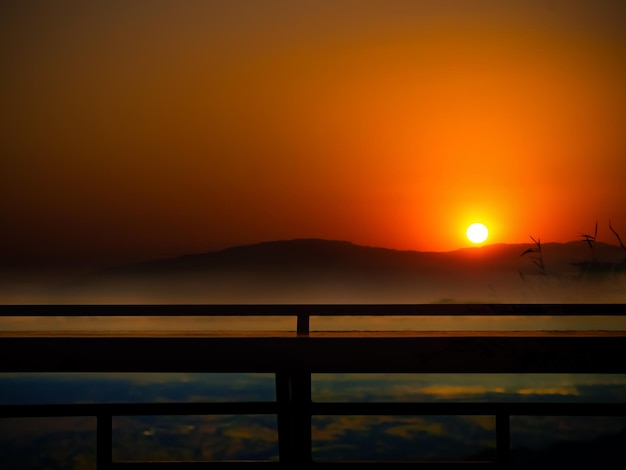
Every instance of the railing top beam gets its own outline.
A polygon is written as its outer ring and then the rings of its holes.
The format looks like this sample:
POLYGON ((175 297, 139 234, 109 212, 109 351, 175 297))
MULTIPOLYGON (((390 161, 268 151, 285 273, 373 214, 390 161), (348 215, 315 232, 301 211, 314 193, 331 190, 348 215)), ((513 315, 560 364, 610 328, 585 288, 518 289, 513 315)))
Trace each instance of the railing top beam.
POLYGON ((491 315, 498 316, 615 316, 624 315, 626 311, 624 304, 501 304, 471 303, 469 304, 82 304, 56 305, 44 304, 10 304, 0 305, 0 317, 5 316, 296 316, 300 315, 313 316, 429 316, 436 315, 469 316, 491 315))
POLYGON ((226 338, 88 337, 63 338, 45 337, 0 337, 0 372, 265 372, 272 373, 286 371, 364 373, 581 373, 626 373, 626 337, 615 336, 503 337, 348 337, 293 337, 226 338))
MULTIPOLYGON (((626 402, 527 402, 519 401, 497 402, 462 401, 456 402, 447 401, 415 402, 321 402, 313 401, 307 405, 307 410, 314 415, 421 415, 425 416, 448 415, 499 415, 497 414, 535 416, 626 416, 626 402)), ((251 414, 276 414, 279 410, 277 401, 255 402, 173 402, 67 403, 0 405, 0 417, 46 417, 95 416, 99 415, 118 416, 212 415, 251 414)))

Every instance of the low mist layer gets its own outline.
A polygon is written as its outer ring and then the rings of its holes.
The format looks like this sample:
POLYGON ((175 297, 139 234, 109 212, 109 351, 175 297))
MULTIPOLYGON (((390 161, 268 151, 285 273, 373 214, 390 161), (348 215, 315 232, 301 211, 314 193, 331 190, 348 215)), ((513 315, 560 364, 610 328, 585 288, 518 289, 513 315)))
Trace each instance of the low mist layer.
POLYGON ((313 239, 298 239, 235 247, 224 250, 118 267, 80 275, 67 273, 5 274, 0 293, 1 303, 327 303, 536 303, 617 303, 626 301, 625 253, 619 247, 597 243, 592 254, 583 242, 544 244, 542 251, 543 271, 533 258, 522 254, 533 245, 517 244, 501 244, 443 252, 419 252, 360 246, 348 242, 313 239))

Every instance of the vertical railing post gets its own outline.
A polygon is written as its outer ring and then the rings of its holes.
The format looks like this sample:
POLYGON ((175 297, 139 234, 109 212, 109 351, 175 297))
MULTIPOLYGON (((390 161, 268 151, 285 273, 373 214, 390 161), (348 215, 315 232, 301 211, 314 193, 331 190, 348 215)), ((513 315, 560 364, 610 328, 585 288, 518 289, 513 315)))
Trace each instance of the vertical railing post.
POLYGON ((298 336, 302 335, 303 336, 308 336, 310 331, 310 318, 308 314, 303 314, 299 313, 297 316, 297 327, 296 331, 298 336))
POLYGON ((278 406, 277 422, 279 453, 279 458, 280 462, 292 462, 296 461, 295 452, 293 437, 293 431, 291 411, 291 385, 288 373, 281 372, 277 372, 275 376, 276 382, 276 398, 278 406))
POLYGON ((292 400, 294 424, 294 434, 295 440, 294 445, 298 463, 310 463, 312 460, 312 441, 311 428, 312 424, 311 409, 311 374, 307 371, 299 371, 292 374, 292 400))
POLYGON ((497 458, 498 468, 505 469, 509 469, 511 464, 511 457, 510 424, 510 418, 509 414, 499 413, 496 416, 496 436, 497 458))
POLYGON ((304 463, 312 462, 311 425, 311 372, 290 371, 276 373, 276 387, 278 407, 278 415, 277 420, 279 444, 279 457, 281 462, 304 463))
POLYGON ((96 454, 97 470, 109 470, 112 466, 112 416, 109 414, 98 414, 96 417, 96 428, 97 432, 96 441, 96 454))

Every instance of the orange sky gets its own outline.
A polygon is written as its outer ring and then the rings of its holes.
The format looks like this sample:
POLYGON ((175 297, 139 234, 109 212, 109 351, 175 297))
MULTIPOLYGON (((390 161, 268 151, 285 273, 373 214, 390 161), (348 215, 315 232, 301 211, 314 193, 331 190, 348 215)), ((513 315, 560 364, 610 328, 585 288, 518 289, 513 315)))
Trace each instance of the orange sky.
POLYGON ((607 220, 626 237, 626 27, 626 3, 620 0, 429 1, 407 0, 258 1, 254 0, 154 1, 146 2, 3 2, 0 6, 0 100, 0 218, 2 222, 0 261, 6 264, 42 264, 51 263, 108 265, 199 252, 264 240, 312 237, 347 240, 360 244, 427 251, 450 250, 469 245, 463 234, 468 223, 482 220, 490 229, 490 242, 529 242, 529 234, 547 241, 570 241, 599 224, 599 239, 614 243, 607 220))

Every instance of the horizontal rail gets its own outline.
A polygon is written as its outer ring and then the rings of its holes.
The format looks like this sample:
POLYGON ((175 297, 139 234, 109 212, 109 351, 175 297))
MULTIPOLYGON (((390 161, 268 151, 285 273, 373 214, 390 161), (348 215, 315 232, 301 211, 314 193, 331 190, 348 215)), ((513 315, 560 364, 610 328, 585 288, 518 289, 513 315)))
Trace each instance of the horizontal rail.
MULTIPOLYGON (((384 415, 395 416, 404 415, 427 416, 494 416, 498 415, 525 416, 626 416, 626 402, 597 403, 591 402, 395 402, 312 402, 306 405, 308 415, 350 415, 369 416, 384 415)), ((0 405, 0 417, 78 417, 101 416, 162 416, 195 415, 254 415, 277 414, 279 410, 278 403, 274 401, 266 402, 212 402, 120 403, 38 404, 16 405, 0 405)))
POLYGON ((311 316, 429 316, 436 315, 469 316, 491 315, 506 316, 625 316, 626 312, 623 304, 484 304, 479 304, 222 304, 130 304, 126 305, 118 304, 51 305, 37 304, 30 305, 20 304, 10 304, 0 305, 0 316, 171 316, 285 316, 296 317, 300 315, 311 316))
MULTIPOLYGON (((196 469, 230 468, 243 466, 255 468, 259 467, 266 468, 266 467, 273 468, 285 466, 288 468, 295 468, 292 463, 284 464, 280 462, 268 461, 214 461, 209 462, 114 462, 108 467, 114 470, 133 469, 156 469, 165 468, 169 470, 173 470, 193 468, 196 469)), ((307 468, 331 465, 352 466, 360 466, 364 465, 368 468, 385 468, 390 465, 395 468, 400 467, 404 467, 417 468, 421 470, 435 469, 438 470, 450 468, 458 470, 460 468, 500 468, 497 462, 465 461, 461 462, 451 461, 434 462, 392 461, 329 461, 317 462, 314 461, 305 463, 307 468)))
POLYGON ((268 373, 301 371, 311 373, 555 373, 626 373, 626 336, 537 336, 443 336, 429 337, 327 337, 305 336, 281 337, 76 337, 0 337, 0 372, 261 372, 268 373))
POLYGON ((97 421, 98 469, 149 468, 206 468, 259 465, 264 466, 282 464, 290 466, 295 463, 313 465, 338 464, 346 465, 366 463, 370 465, 416 465, 420 468, 457 468, 469 465, 473 468, 510 468, 510 430, 509 421, 511 416, 626 416, 626 403, 553 403, 505 402, 489 403, 467 402, 411 402, 323 403, 310 401, 309 390, 300 390, 309 398, 303 401, 297 397, 289 397, 287 403, 281 403, 284 397, 272 402, 187 403, 182 402, 158 403, 71 404, 33 405, 0 405, 0 418, 22 417, 95 416, 97 421), (446 415, 467 416, 488 415, 496 417, 496 461, 452 461, 432 462, 398 461, 392 462, 370 461, 361 462, 357 461, 312 461, 310 454, 312 417, 321 415, 390 415, 439 416, 446 415), (279 428, 279 443, 296 442, 288 436, 296 435, 295 440, 304 439, 300 450, 296 448, 283 450, 280 461, 226 461, 194 462, 114 461, 112 457, 112 419, 116 416, 202 415, 200 414, 276 414, 283 423, 279 428), (303 430, 292 424, 295 416, 299 416, 305 429, 302 436, 303 430))
POLYGON ((208 462, 198 461, 185 461, 179 462, 175 461, 151 462, 153 461, 145 462, 138 461, 136 462, 114 462, 109 464, 108 468, 116 470, 131 469, 156 469, 165 468, 169 470, 173 470, 193 468, 193 469, 236 468, 243 466, 257 468, 274 468, 281 466, 279 462, 269 461, 212 461, 208 462))
MULTIPOLYGON (((277 415, 280 462, 246 462, 254 465, 299 464, 318 464, 311 459, 311 417, 321 415, 490 415, 496 418, 497 462, 419 462, 419 468, 478 467, 510 468, 510 415, 560 416, 626 416, 626 403, 395 402, 351 403, 315 402, 311 400, 311 373, 626 373, 626 333, 587 332, 580 334, 513 335, 492 333, 465 335, 367 335, 324 336, 309 334, 309 319, 315 316, 586 316, 626 316, 624 306, 620 304, 422 304, 204 305, 100 305, 0 305, 0 317, 77 316, 287 316, 297 318, 297 335, 256 337, 236 336, 168 336, 166 331, 157 337, 142 336, 141 330, 126 336, 95 336, 89 337, 0 335, 0 372, 263 372, 276 374, 276 400, 265 402, 49 404, 45 405, 0 405, 0 417, 96 416, 97 425, 98 470, 128 468, 200 468, 239 465, 241 462, 112 462, 112 420, 114 416, 153 415, 221 415, 272 414, 277 415)), ((416 465, 412 462, 340 462, 344 464, 397 465, 416 465)))

